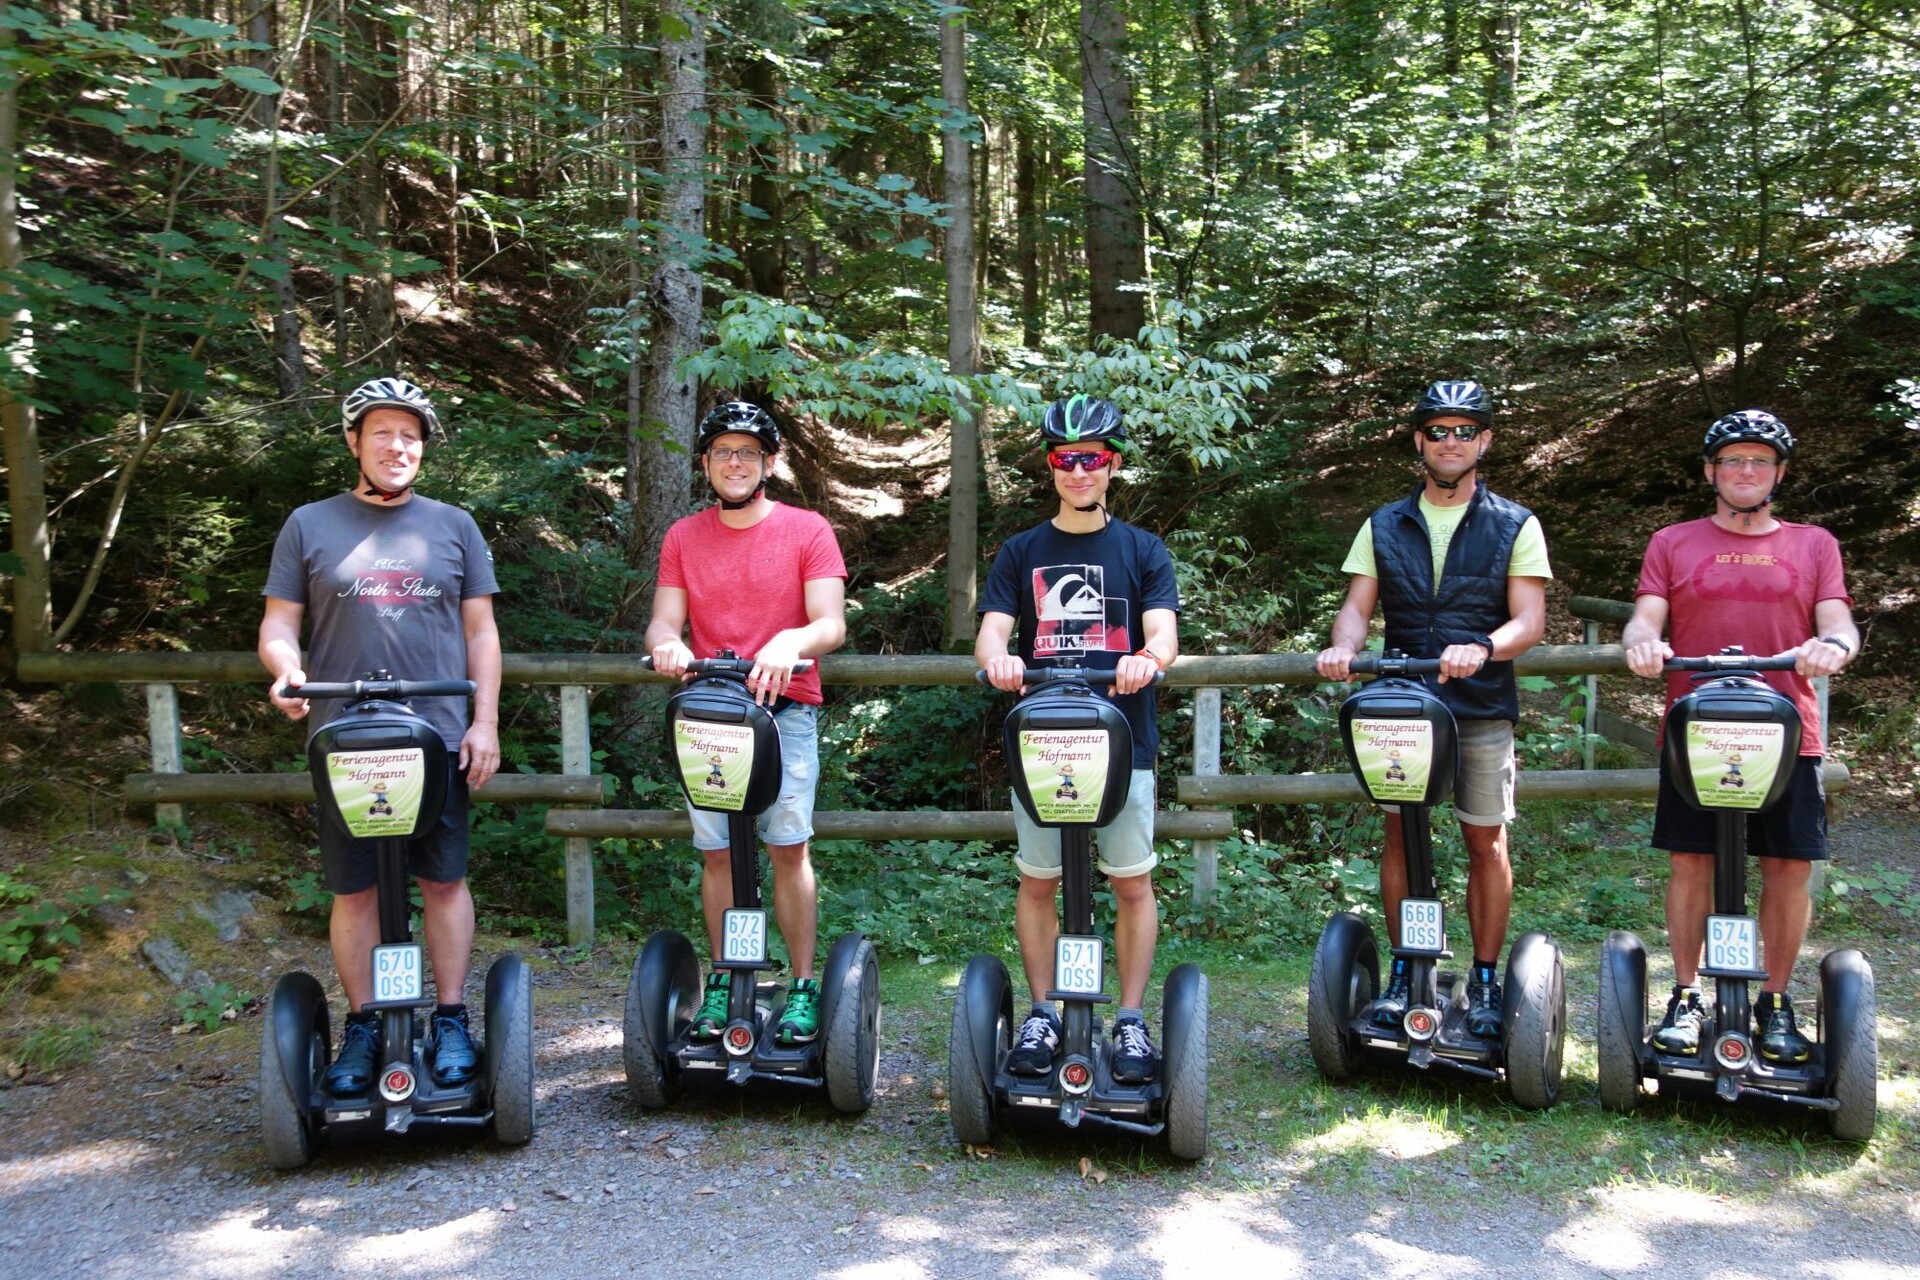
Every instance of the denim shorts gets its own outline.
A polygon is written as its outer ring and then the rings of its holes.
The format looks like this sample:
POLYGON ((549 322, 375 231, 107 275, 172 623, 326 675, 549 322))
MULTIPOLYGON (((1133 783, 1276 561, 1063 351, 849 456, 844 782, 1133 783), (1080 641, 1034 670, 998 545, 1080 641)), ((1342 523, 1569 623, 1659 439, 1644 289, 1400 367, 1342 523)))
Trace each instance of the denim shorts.
MULTIPOLYGON (((770 846, 791 846, 805 843, 813 836, 813 816, 819 771, 816 705, 795 702, 776 715, 781 747, 782 782, 776 802, 755 821, 759 840, 770 846)), ((729 848, 728 814, 689 807, 695 848, 705 852, 729 848)))
MULTIPOLYGON (((1513 721, 1501 720, 1465 720, 1457 723, 1460 763, 1453 790, 1454 815, 1463 824, 1498 828, 1515 818, 1514 796, 1515 774, 1513 721)), ((1399 806, 1382 806, 1388 812, 1399 812, 1399 806)))
MULTIPOLYGON (((1154 770, 1133 769, 1127 803, 1107 826, 1096 829, 1094 836, 1098 851, 1097 868, 1110 877, 1122 878, 1149 873, 1158 864, 1153 841, 1156 779, 1154 770)), ((1038 826, 1017 801, 1012 808, 1018 839, 1016 865, 1023 874, 1042 879, 1058 879, 1063 872, 1060 829, 1038 826)))

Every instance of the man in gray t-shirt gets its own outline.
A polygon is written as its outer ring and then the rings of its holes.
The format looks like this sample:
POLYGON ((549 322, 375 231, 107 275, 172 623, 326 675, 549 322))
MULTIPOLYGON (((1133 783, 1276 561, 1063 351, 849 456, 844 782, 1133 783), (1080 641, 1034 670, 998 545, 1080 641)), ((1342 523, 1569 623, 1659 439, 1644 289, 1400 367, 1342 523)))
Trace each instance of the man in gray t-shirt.
MULTIPOLYGON (((278 536, 267 581, 257 655, 272 677, 269 697, 292 720, 309 715, 309 702, 278 693, 288 683, 351 681, 376 668, 408 680, 469 679, 477 685, 470 723, 463 698, 414 699, 413 705, 439 732, 453 756, 445 811, 438 826, 409 850, 408 868, 421 889, 427 950, 438 993, 429 1056, 435 1079, 447 1086, 469 1081, 478 1067, 462 999, 474 933, 474 910, 466 879, 468 791, 492 777, 499 764, 498 709, 501 655, 491 599, 498 591, 490 555, 473 518, 459 509, 411 491, 438 420, 424 392, 400 378, 381 378, 362 385, 343 401, 344 435, 359 470, 354 490, 295 510, 278 536), (311 615, 311 650, 303 663, 299 637, 311 615)), ((338 1054, 325 1079, 329 1093, 351 1096, 369 1088, 380 1056, 378 1020, 362 1008, 372 997, 371 948, 380 941, 375 866, 370 849, 323 819, 319 839, 328 887, 334 893, 330 929, 335 964, 350 1008, 338 1054)), ((340 713, 339 704, 322 701, 313 720, 316 729, 340 713)))

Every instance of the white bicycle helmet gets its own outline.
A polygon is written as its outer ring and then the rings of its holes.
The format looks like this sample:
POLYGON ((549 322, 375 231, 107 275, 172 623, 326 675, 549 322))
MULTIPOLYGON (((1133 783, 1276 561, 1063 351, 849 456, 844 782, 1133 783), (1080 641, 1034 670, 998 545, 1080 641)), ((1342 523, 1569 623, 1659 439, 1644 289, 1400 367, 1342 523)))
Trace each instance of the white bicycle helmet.
POLYGON ((437 415, 427 394, 415 384, 397 376, 371 379, 355 388, 344 397, 341 407, 343 434, 356 431, 366 415, 378 408, 394 408, 413 413, 422 423, 424 440, 432 440, 441 430, 437 415))

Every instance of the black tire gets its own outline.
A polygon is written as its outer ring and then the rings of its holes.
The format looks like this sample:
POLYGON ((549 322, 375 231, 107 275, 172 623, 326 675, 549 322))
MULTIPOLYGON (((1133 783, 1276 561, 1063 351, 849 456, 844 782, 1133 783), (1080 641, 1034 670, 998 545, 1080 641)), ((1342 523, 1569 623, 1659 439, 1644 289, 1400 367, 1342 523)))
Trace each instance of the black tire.
POLYGON ((536 1128, 532 984, 530 971, 518 956, 508 955, 497 960, 489 970, 487 982, 486 1029, 488 1056, 493 1062, 490 1097, 495 1138, 505 1145, 520 1145, 530 1141, 536 1128))
POLYGON ((1188 964, 1177 967, 1168 977, 1163 998, 1163 1029, 1168 1050, 1163 1068, 1166 1090, 1166 1135, 1172 1156, 1194 1162, 1206 1156, 1208 1135, 1209 986, 1207 977, 1194 965, 1188 964))
POLYGON ((1830 1132, 1837 1139, 1861 1144, 1872 1139, 1877 1117, 1878 1044, 1875 983, 1871 967, 1860 951, 1849 949, 1828 954, 1821 964, 1821 995, 1826 1042, 1824 1049, 1828 1075, 1827 1092, 1839 1106, 1828 1114, 1830 1132))
POLYGON ((314 1082, 324 1074, 330 1059, 328 1012, 317 983, 306 973, 284 975, 270 998, 262 1021, 257 1094, 263 1143, 270 1166, 280 1170, 300 1169, 311 1162, 319 1144, 308 1106, 314 1082), (282 1021, 306 1030, 287 1038, 300 1042, 299 1058, 288 1062, 283 1052, 282 1021))
POLYGON ((1603 944, 1600 966, 1597 1014, 1597 1065, 1599 1100, 1605 1110, 1628 1115, 1637 1110, 1643 1097, 1641 1068, 1647 1013, 1646 954, 1643 942, 1630 932, 1614 931, 1603 944))
POLYGON ((836 1110, 851 1114, 865 1112, 872 1104, 876 1085, 880 1044, 880 976, 876 953, 871 943, 862 939, 851 963, 846 968, 825 1034, 824 1071, 829 1100, 836 1110))
POLYGON ((1518 1105, 1529 1110, 1547 1110, 1558 1100, 1563 1076, 1564 1033, 1566 1024, 1564 971, 1560 949, 1544 934, 1536 932, 1521 936, 1510 951, 1507 972, 1504 1059, 1510 1092, 1518 1105))
POLYGON ((651 1110, 669 1106, 681 1093, 681 1080, 677 1062, 667 1052, 669 1046, 682 1035, 697 1011, 701 995, 699 964, 690 942, 678 932, 663 929, 650 936, 637 957, 630 977, 623 1021, 623 1060, 629 1091, 637 1105, 651 1110))
POLYGON ((1310 1050, 1321 1073, 1331 1080, 1346 1080, 1358 1073, 1362 1052, 1347 1028, 1357 1010, 1373 1000, 1378 989, 1378 958, 1372 931, 1365 921, 1351 913, 1341 913, 1328 920, 1316 948, 1309 981, 1307 1013, 1310 1050))
POLYGON ((948 1086, 950 1121, 956 1139, 963 1144, 982 1145, 992 1142, 995 1119, 993 1075, 1009 1045, 1012 1033, 1011 986, 1004 966, 993 956, 974 956, 963 973, 956 995, 950 1028, 948 1086), (992 1023, 991 1029, 976 1026, 975 1017, 992 1023), (983 1048, 988 1061, 980 1062, 983 1048))

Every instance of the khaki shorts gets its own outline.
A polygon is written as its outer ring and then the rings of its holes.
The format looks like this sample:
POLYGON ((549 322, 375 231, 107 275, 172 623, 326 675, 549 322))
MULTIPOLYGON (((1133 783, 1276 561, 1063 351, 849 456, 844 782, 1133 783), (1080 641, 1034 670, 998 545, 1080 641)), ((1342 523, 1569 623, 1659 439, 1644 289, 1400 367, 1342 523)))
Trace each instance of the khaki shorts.
MULTIPOLYGON (((1514 723, 1506 720, 1467 720, 1457 724, 1460 764, 1453 791, 1456 818, 1465 825, 1498 827, 1514 820, 1514 723)), ((1382 806, 1388 812, 1399 812, 1399 806, 1382 806)))
MULTIPOLYGON (((1129 795, 1126 804, 1107 826, 1095 829, 1094 838, 1098 850, 1097 869, 1110 877, 1122 878, 1149 873, 1158 864, 1153 842, 1156 776, 1153 770, 1131 770, 1129 795)), ((1060 829, 1040 826, 1032 821, 1024 807, 1016 801, 1012 807, 1018 839, 1016 865, 1023 874, 1040 879, 1057 879, 1063 874, 1060 829)))

